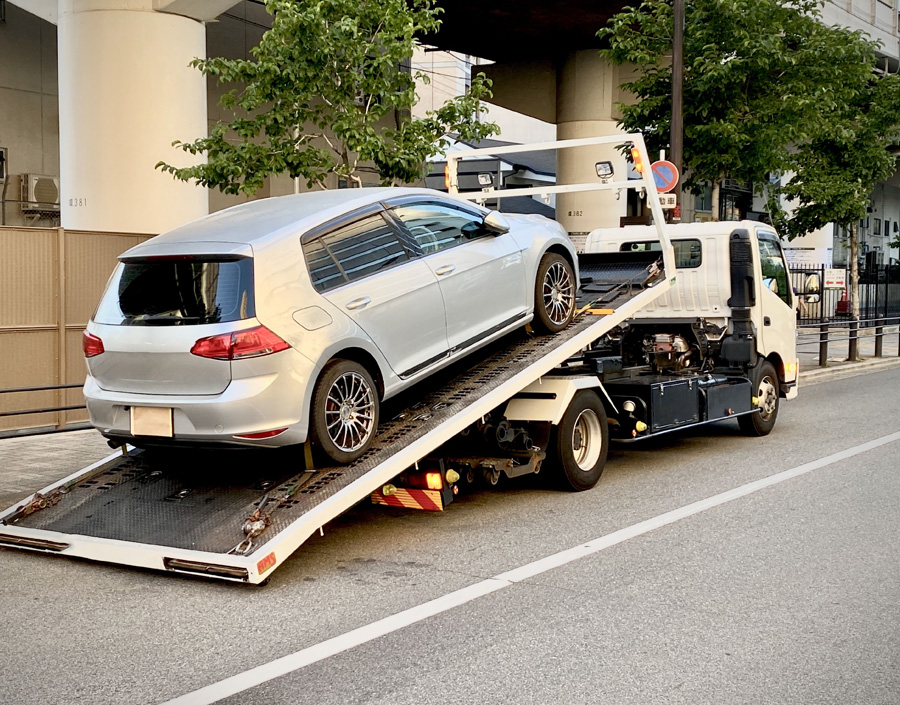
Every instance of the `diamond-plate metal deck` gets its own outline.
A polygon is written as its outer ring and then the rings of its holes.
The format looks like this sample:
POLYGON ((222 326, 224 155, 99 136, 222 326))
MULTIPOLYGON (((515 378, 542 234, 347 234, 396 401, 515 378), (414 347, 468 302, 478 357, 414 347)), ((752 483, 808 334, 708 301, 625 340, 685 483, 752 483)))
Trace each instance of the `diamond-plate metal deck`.
MULTIPOLYGON (((66 492, 57 504, 8 522, 12 526, 216 553, 228 553, 245 538, 241 526, 264 498, 284 497, 292 488, 298 488, 271 512, 272 525, 258 538, 253 553, 305 513, 390 459, 398 450, 423 437, 520 372, 599 321, 595 316, 580 316, 564 331, 554 335, 529 337, 516 333, 439 373, 399 397, 409 405, 398 405, 394 399, 386 403, 372 449, 351 465, 304 471, 299 450, 145 451, 115 460, 66 492)), ((614 300, 618 306, 640 290, 618 292, 614 300)))

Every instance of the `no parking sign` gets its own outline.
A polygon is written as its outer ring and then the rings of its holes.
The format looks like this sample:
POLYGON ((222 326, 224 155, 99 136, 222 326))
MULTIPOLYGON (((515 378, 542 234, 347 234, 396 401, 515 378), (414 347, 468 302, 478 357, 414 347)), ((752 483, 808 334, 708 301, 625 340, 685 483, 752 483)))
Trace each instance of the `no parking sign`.
POLYGON ((674 189, 678 182, 679 176, 679 171, 675 164, 666 160, 661 160, 654 162, 651 166, 651 170, 656 186, 658 193, 666 193, 674 189))

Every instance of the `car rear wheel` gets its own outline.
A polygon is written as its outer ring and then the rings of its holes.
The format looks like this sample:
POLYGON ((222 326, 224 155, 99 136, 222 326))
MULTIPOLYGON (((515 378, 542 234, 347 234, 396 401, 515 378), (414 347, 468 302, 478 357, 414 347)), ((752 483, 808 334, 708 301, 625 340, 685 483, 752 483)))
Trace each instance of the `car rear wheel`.
POLYGON ((364 367, 355 361, 340 359, 328 363, 320 376, 313 393, 310 436, 313 443, 335 462, 344 464, 352 462, 364 454, 371 445, 378 424, 379 404, 377 388, 371 375, 364 367))
POLYGON ((573 318, 575 309, 576 285, 574 272, 570 263, 562 255, 551 252, 544 255, 539 264, 535 285, 535 307, 532 327, 539 333, 545 334, 558 332, 564 329, 573 318))

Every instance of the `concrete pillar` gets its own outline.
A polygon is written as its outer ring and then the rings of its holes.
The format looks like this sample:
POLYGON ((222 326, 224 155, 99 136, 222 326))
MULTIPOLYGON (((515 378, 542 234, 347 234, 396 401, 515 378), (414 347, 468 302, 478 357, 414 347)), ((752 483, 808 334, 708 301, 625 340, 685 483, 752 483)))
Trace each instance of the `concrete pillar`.
POLYGON ((154 168, 160 160, 184 166, 198 160, 171 147, 173 140, 191 141, 207 134, 206 79, 188 63, 195 57, 205 57, 205 28, 202 22, 183 16, 152 11, 154 0, 60 0, 58 23, 61 221, 65 228, 146 233, 159 233, 208 213, 208 190, 178 181, 154 168))
MULTIPOLYGON (((621 130, 615 121, 620 115, 614 103, 628 99, 617 86, 627 80, 630 69, 613 66, 601 58, 596 50, 585 50, 568 54, 559 65, 557 77, 557 139, 572 139, 620 134, 621 130)), ((585 233, 600 227, 618 227, 621 217, 627 214, 626 193, 617 200, 614 192, 589 192, 557 195, 556 218, 570 234, 585 233)), ((596 182, 595 162, 612 159, 617 178, 624 178, 628 169, 625 157, 607 145, 558 151, 557 180, 558 184, 596 182)))

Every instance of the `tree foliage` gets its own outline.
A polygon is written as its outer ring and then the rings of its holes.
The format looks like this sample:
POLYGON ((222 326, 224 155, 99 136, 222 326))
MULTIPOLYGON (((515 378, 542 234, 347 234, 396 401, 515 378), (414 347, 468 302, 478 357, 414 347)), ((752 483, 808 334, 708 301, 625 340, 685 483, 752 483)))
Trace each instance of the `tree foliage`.
POLYGON ((189 180, 230 193, 254 193, 270 174, 286 173, 323 188, 328 174, 335 174, 361 186, 360 166, 374 163, 383 184, 412 181, 422 177, 426 159, 442 150, 442 138, 453 131, 465 139, 480 139, 497 132, 497 125, 479 121, 480 100, 490 97, 490 81, 479 73, 466 95, 452 99, 423 118, 414 118, 408 113, 416 101, 415 78, 428 78, 399 69, 411 58, 418 34, 437 32, 440 22, 434 0, 266 0, 266 9, 273 17, 271 29, 265 32, 259 45, 251 50, 253 59, 195 58, 192 65, 221 84, 237 84, 219 102, 235 119, 211 126, 209 137, 174 144, 192 155, 205 154, 207 163, 181 169, 161 161, 157 167, 183 181, 189 180))
MULTIPOLYGON (((688 170, 685 185, 692 190, 725 177, 765 184, 768 174, 788 168, 792 146, 809 141, 826 127, 834 112, 850 102, 871 73, 874 45, 852 30, 821 24, 818 0, 689 0, 686 4, 684 58, 684 161, 688 170)), ((598 34, 610 44, 603 54, 611 62, 635 64, 640 74, 623 87, 637 99, 633 104, 621 105, 623 127, 643 132, 651 151, 668 147, 671 115, 671 55, 673 24, 671 0, 645 0, 639 6, 622 10, 598 34)))
POLYGON ((811 139, 798 145, 788 160, 788 168, 793 176, 780 192, 787 200, 792 212, 786 213, 778 208, 778 202, 771 203, 773 214, 784 232, 792 237, 810 232, 833 222, 846 228, 866 216, 872 192, 876 183, 889 177, 895 171, 895 158, 889 148, 896 145, 900 134, 900 77, 896 74, 879 75, 872 73, 860 89, 845 105, 831 113, 829 122, 811 139))

